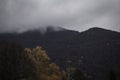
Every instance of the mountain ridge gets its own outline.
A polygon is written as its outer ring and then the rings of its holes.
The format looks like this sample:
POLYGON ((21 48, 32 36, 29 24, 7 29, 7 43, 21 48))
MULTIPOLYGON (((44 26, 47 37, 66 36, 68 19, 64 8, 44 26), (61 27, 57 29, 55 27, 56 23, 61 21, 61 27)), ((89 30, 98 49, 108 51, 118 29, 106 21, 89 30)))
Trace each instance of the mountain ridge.
MULTIPOLYGON (((27 32, 19 34, 0 34, 0 40, 12 42, 20 44, 24 46, 24 47, 28 47, 32 48, 36 46, 37 45, 41 45, 48 53, 48 55, 53 59, 51 60, 55 62, 63 68, 65 68, 65 64, 68 64, 66 63, 69 59, 72 63, 69 65, 80 68, 83 71, 89 74, 94 77, 95 75, 95 79, 98 80, 105 80, 105 76, 110 69, 114 69, 116 71, 117 75, 120 75, 120 68, 119 70, 120 65, 119 60, 120 62, 119 56, 120 58, 120 34, 119 32, 115 32, 113 31, 100 28, 92 28, 82 32, 80 32, 71 30, 67 30, 53 31, 51 30, 44 34, 44 35, 39 32, 34 31, 32 32, 27 32)), ((119 78, 120 80, 120 77, 119 78)))

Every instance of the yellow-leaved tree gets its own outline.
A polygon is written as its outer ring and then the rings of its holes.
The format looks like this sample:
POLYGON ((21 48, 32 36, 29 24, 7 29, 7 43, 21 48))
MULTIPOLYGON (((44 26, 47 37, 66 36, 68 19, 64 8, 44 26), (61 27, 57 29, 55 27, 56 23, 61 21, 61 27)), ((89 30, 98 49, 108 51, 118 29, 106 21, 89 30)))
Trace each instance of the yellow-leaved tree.
POLYGON ((38 47, 32 49, 28 48, 25 49, 25 57, 27 58, 25 58, 27 62, 26 63, 30 66, 26 67, 29 68, 27 69, 31 71, 32 74, 28 71, 26 71, 26 74, 28 77, 27 76, 27 80, 62 80, 62 76, 61 72, 59 68, 56 64, 51 62, 50 59, 47 54, 46 51, 42 50, 43 49, 39 46, 36 46, 38 47), (31 74, 30 75, 27 75, 27 74, 31 74))

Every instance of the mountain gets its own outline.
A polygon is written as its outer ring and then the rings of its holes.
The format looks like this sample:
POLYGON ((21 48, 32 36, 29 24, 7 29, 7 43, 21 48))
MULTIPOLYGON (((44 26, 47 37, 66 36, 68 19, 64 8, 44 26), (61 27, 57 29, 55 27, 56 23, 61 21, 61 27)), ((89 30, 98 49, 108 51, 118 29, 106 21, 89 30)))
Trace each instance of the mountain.
POLYGON ((107 76, 108 73, 111 69, 115 71, 118 77, 118 79, 120 79, 119 75, 120 75, 120 37, 120 33, 118 32, 113 31, 95 27, 87 30, 83 32, 79 32, 71 30, 60 28, 60 30, 56 30, 52 27, 50 27, 46 29, 46 33, 42 34, 39 30, 33 30, 22 33, 1 33, 0 36, 0 42, 11 42, 23 45, 25 47, 34 47, 37 45, 41 45, 47 52, 52 59, 52 61, 56 62, 57 64, 63 68, 64 68, 67 66, 74 66, 79 68, 86 73, 90 75, 92 75, 90 76, 96 79, 94 80, 106 80, 107 76))

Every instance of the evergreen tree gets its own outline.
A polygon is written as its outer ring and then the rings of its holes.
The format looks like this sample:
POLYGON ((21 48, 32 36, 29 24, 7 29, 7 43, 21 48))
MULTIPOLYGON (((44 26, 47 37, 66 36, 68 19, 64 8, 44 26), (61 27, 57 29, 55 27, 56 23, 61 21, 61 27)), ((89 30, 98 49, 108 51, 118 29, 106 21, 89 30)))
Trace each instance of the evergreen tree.
POLYGON ((16 44, 5 43, 1 43, 3 44, 0 44, 0 80, 17 80, 19 78, 23 77, 22 73, 23 75, 23 65, 22 65, 24 61, 23 62, 23 57, 24 53, 23 52, 23 48, 20 46, 16 44))
POLYGON ((112 70, 111 69, 108 76, 108 80, 117 80, 115 72, 112 70))
POLYGON ((73 74, 72 77, 73 80, 86 80, 87 79, 85 75, 78 69, 76 69, 73 74))
POLYGON ((24 80, 22 79, 29 80, 62 80, 62 77, 60 69, 56 64, 51 62, 50 59, 47 54, 43 49, 42 51, 42 48, 38 46, 37 47, 32 49, 28 48, 24 49, 24 48, 18 45, 14 44, 10 44, 6 43, 8 44, 1 44, 0 47, 0 80, 24 80))

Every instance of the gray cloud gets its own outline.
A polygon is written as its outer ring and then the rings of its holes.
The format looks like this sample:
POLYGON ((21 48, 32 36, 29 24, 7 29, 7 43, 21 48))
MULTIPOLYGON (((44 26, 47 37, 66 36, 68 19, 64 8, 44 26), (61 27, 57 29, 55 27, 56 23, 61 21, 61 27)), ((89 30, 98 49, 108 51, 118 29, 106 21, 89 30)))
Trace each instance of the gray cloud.
POLYGON ((29 29, 33 29, 39 27, 39 26, 44 27, 48 25, 61 26, 65 28, 77 30, 81 31, 87 29, 91 27, 96 27, 96 26, 109 29, 120 31, 120 8, 119 10, 120 4, 120 0, 0 0, 0 31, 4 32, 5 31, 24 31, 29 29))

